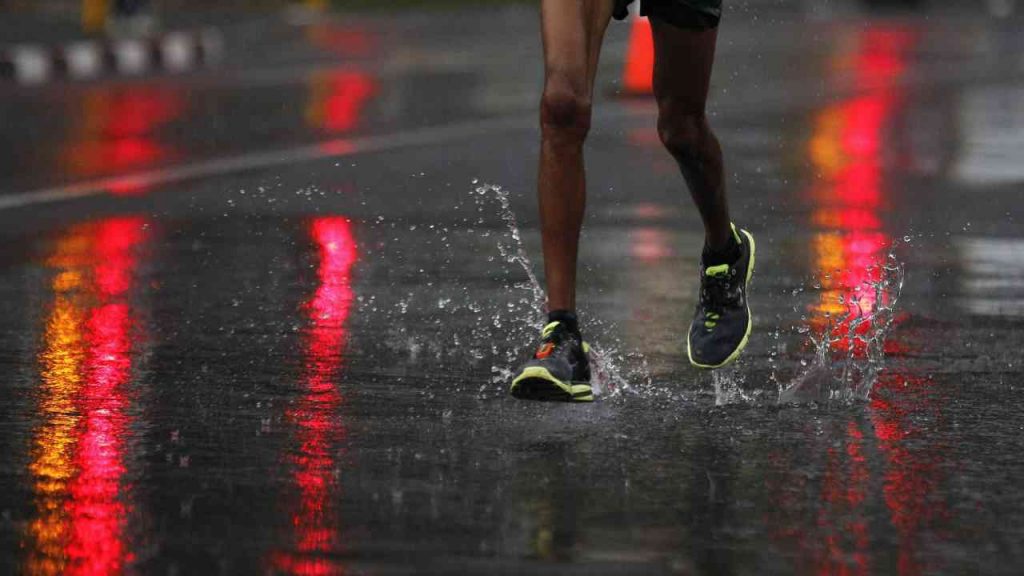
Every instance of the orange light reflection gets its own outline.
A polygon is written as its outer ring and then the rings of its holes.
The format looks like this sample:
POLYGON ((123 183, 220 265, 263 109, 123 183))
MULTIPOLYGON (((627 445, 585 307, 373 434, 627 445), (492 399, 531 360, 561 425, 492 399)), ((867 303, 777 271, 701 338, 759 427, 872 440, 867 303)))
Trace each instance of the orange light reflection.
MULTIPOLYGON (((881 271, 891 239, 882 229, 883 191, 883 143, 887 123, 899 101, 894 84, 905 71, 906 53, 914 41, 911 34, 898 28, 865 30, 858 38, 858 49, 852 61, 855 78, 859 87, 869 90, 867 95, 827 107, 815 118, 814 133, 809 140, 808 154, 817 172, 822 174, 823 182, 810 191, 816 206, 810 221, 819 230, 812 235, 812 251, 822 284, 819 300, 811 308, 811 324, 818 331, 830 329, 838 339, 833 346, 844 351, 852 347, 855 355, 863 355, 865 347, 862 341, 849 338, 850 321, 855 318, 869 316, 876 307, 874 286, 881 278, 881 271)), ((864 334, 872 328, 869 321, 856 326, 856 334, 864 334)))
POLYGON ((41 367, 41 394, 40 411, 43 421, 36 433, 31 463, 37 512, 29 527, 26 574, 108 574, 122 571, 132 557, 124 540, 124 523, 131 508, 126 496, 124 448, 130 422, 128 385, 132 365, 130 333, 133 313, 127 300, 136 266, 136 248, 145 238, 146 222, 137 218, 120 218, 77 227, 57 242, 55 253, 47 262, 57 270, 52 283, 54 303, 44 336, 45 346, 38 359, 41 367))
MULTIPOLYGON (((872 284, 878 281, 891 240, 881 224, 885 207, 883 161, 886 127, 900 100, 895 81, 903 74, 913 35, 897 27, 867 30, 858 36, 858 49, 851 61, 859 87, 868 91, 866 95, 828 107, 816 116, 807 151, 815 169, 824 180, 809 193, 814 202, 812 248, 815 267, 822 280, 821 298, 811 306, 813 326, 823 331, 829 323, 826 314, 839 320, 859 306, 863 314, 869 314, 876 304, 872 284)), ((789 458, 778 452, 769 459, 777 475, 769 475, 769 490, 780 495, 778 506, 767 515, 779 544, 796 546, 797 573, 835 574, 869 574, 881 568, 873 564, 865 505, 875 484, 865 456, 874 449, 883 456, 885 466, 882 496, 900 538, 898 574, 911 575, 923 572, 916 550, 921 529, 942 513, 941 506, 932 506, 938 454, 932 447, 914 451, 905 443, 912 432, 911 418, 896 400, 883 398, 876 392, 872 397, 870 422, 875 438, 865 435, 864 422, 854 418, 846 423, 845 432, 825 449, 825 473, 818 491, 804 475, 791 473, 799 453, 789 458), (810 528, 802 513, 808 506, 800 500, 803 494, 816 494, 817 500, 810 504, 817 513, 810 528)), ((894 398, 908 393, 894 382, 913 381, 913 386, 924 386, 926 382, 886 373, 878 386, 894 398)), ((846 350, 852 344, 843 338, 835 347, 846 350)), ((846 334, 847 325, 841 323, 834 334, 846 334)))

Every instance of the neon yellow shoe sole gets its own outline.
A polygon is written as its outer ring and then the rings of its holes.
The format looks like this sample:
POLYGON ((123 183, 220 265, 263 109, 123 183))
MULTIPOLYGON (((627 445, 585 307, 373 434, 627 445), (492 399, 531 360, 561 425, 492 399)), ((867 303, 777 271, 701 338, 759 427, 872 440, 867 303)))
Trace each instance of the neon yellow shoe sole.
POLYGON ((546 368, 539 366, 531 366, 524 369, 513 381, 510 388, 510 393, 514 398, 543 401, 582 402, 592 402, 594 398, 591 385, 585 382, 578 382, 566 383, 554 377, 546 368))

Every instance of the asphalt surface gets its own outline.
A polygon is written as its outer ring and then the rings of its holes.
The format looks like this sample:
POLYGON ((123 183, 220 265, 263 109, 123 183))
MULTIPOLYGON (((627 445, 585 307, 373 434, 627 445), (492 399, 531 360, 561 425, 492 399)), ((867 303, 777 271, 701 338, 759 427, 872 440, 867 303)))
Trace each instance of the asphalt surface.
POLYGON ((616 25, 608 38, 588 155, 589 195, 579 295, 584 332, 599 352, 598 401, 591 405, 526 403, 506 396, 508 374, 535 343, 541 301, 530 274, 541 273, 534 189, 540 61, 536 16, 529 8, 345 19, 282 32, 216 70, 182 77, 3 89, 0 181, 0 573, 349 573, 1016 574, 1024 560, 1021 328, 1024 324, 1024 250, 1020 206, 1024 165, 1024 51, 1018 23, 970 13, 823 17, 783 11, 737 11, 722 29, 711 109, 725 151, 735 220, 755 233, 759 248, 752 298, 755 334, 739 365, 713 376, 688 367, 684 336, 696 294, 700 225, 674 166, 657 142, 650 99, 617 97, 629 27, 616 25), (831 326, 834 342, 824 355, 811 343, 831 326))

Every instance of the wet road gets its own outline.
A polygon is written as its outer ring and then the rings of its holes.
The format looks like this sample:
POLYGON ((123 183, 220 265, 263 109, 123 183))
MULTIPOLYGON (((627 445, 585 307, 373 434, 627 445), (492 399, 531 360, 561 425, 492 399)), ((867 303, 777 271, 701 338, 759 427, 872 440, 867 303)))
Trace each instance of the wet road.
POLYGON ((217 71, 187 77, 4 90, 0 164, 0 451, 0 571, 7 573, 544 573, 857 574, 1018 573, 1024 554, 1020 331, 1024 323, 1024 247, 1019 210, 1024 167, 1024 52, 1018 24, 962 14, 804 21, 797 12, 744 12, 723 28, 713 93, 713 121, 725 146, 735 218, 756 233, 760 248, 752 300, 758 325, 740 366, 713 377, 688 367, 682 338, 694 299, 700 227, 673 165, 657 144, 650 101, 616 98, 629 27, 610 32, 589 155, 590 191, 580 295, 585 332, 599 353, 599 402, 586 406, 521 403, 505 396, 507 374, 536 336, 539 241, 533 198, 539 60, 535 16, 526 8, 455 15, 349 19, 290 31, 217 71), (811 340, 832 333, 830 351, 819 356, 811 340), (897 286, 891 250, 906 272, 902 290, 897 286), (849 399, 858 385, 870 389, 869 399, 849 399))

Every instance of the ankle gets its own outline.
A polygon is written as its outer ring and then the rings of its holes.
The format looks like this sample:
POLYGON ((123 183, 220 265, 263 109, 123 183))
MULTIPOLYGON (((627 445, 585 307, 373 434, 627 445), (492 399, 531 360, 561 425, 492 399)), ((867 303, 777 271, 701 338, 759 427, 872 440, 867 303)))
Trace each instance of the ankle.
POLYGON ((705 265, 733 264, 740 257, 741 253, 741 247, 730 231, 724 242, 713 244, 707 239, 702 252, 702 260, 705 265))
POLYGON ((564 309, 556 309, 548 312, 548 322, 559 322, 572 333, 579 336, 580 330, 579 332, 578 318, 575 311, 564 309))

